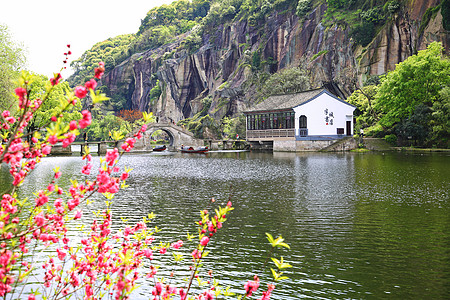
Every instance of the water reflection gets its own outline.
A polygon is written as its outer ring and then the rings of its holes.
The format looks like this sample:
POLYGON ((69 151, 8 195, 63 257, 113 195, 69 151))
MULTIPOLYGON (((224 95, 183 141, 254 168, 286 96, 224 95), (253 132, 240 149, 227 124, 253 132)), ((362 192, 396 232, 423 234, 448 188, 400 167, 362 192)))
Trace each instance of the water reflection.
MULTIPOLYGON (((224 284, 231 284, 234 290, 241 290, 245 281, 260 271, 267 248, 264 232, 270 232, 274 235, 282 234, 291 245, 291 251, 281 251, 281 255, 295 267, 288 271, 289 280, 278 285, 272 299, 287 299, 312 298, 316 299, 365 298, 450 298, 449 240, 450 210, 448 190, 450 176, 448 155, 363 154, 283 153, 224 153, 212 152, 207 155, 192 155, 168 153, 129 155, 124 157, 120 164, 134 169, 128 183, 130 187, 117 196, 114 204, 115 226, 119 225, 121 216, 135 222, 152 211, 158 216, 155 225, 164 229, 164 234, 173 240, 185 239, 186 231, 192 231, 200 209, 209 208, 212 196, 223 205, 231 197, 236 209, 230 217, 223 231, 218 234, 211 245, 211 251, 217 255, 206 261, 206 271, 214 264, 218 276, 224 284)), ((65 185, 71 179, 83 179, 78 171, 84 163, 78 158, 47 158, 20 192, 25 194, 49 181, 54 163, 69 171, 61 178, 65 185)), ((147 293, 144 286, 140 291, 141 296, 147 293)), ((94 205, 101 205, 102 201, 99 197, 94 205)), ((271 277, 266 271, 263 280, 271 277)), ((2 172, 2 180, 8 176, 2 172)))

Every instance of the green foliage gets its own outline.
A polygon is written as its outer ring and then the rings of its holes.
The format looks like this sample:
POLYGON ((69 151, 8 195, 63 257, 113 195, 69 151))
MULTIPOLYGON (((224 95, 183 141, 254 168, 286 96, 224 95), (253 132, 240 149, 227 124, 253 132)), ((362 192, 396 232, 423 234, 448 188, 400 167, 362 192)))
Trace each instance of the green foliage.
POLYGON ((383 5, 383 10, 391 14, 393 14, 397 12, 400 9, 401 5, 400 1, 396 0, 394 0, 386 2, 384 6, 383 5))
POLYGON ((441 5, 441 13, 443 18, 442 23, 445 30, 450 31, 450 0, 442 0, 441 5))
POLYGON ((409 118, 403 120, 396 126, 395 130, 399 138, 404 141, 408 140, 412 140, 415 146, 425 146, 427 138, 429 134, 429 121, 431 117, 431 109, 427 106, 422 103, 416 106, 414 111, 409 118))
POLYGON ((201 30, 200 26, 195 26, 192 31, 190 35, 185 38, 183 42, 183 46, 189 53, 193 53, 199 49, 201 47, 202 43, 202 38, 200 30, 201 30))
MULTIPOLYGON (((35 113, 27 128, 31 131, 35 129, 40 128, 47 124, 51 117, 59 115, 64 107, 67 103, 67 96, 69 92, 69 86, 67 82, 62 82, 53 87, 53 91, 46 99, 35 113)), ((51 87, 50 83, 47 77, 43 75, 31 75, 30 81, 30 99, 36 99, 38 98, 43 99, 46 93, 51 87)), ((74 107, 64 113, 62 121, 67 123, 71 120, 81 119, 81 103, 79 100, 74 107)))
POLYGON ((91 125, 85 129, 89 140, 109 140, 109 132, 117 132, 122 135, 125 136, 131 132, 132 128, 132 124, 126 121, 121 118, 116 116, 111 113, 104 114, 99 108, 95 108, 91 110, 93 117, 91 125))
POLYGON ((357 133, 360 129, 373 126, 377 123, 378 119, 378 115, 380 112, 375 110, 375 97, 378 88, 374 85, 369 85, 371 86, 366 86, 361 89, 354 92, 351 96, 347 98, 347 102, 357 107, 354 112, 355 120, 356 118, 355 130, 357 133))
POLYGON ((259 70, 261 66, 261 55, 259 51, 256 51, 252 53, 252 64, 251 64, 253 69, 255 70, 259 70))
POLYGON ((231 119, 227 117, 222 118, 222 123, 221 130, 224 136, 230 138, 235 138, 237 134, 241 138, 245 138, 246 134, 246 119, 244 114, 240 114, 238 117, 231 119))
POLYGON ((25 62, 24 50, 23 50, 21 45, 16 44, 11 38, 10 34, 7 27, 3 25, 0 25, 0 111, 9 110, 14 113, 17 108, 15 99, 13 95, 13 87, 14 89, 13 81, 19 78, 19 70, 24 66, 25 62))
POLYGON ((437 6, 428 8, 422 18, 419 29, 419 35, 423 34, 423 33, 425 29, 429 23, 431 19, 435 17, 441 6, 439 5, 437 6))
POLYGON ((445 87, 439 92, 440 96, 440 101, 434 102, 432 108, 432 114, 430 123, 431 129, 431 140, 433 145, 440 147, 448 148, 449 144, 448 144, 450 136, 450 86, 445 87))
POLYGON ((152 103, 158 99, 162 93, 161 86, 161 84, 159 80, 157 80, 155 86, 151 89, 149 94, 150 102, 152 103))
POLYGON ((372 75, 368 77, 364 83, 364 86, 375 85, 381 84, 380 83, 380 76, 376 75, 372 75))
POLYGON ((355 43, 363 46, 364 47, 368 45, 371 42, 375 35, 375 27, 373 23, 371 22, 363 22, 360 24, 355 25, 351 32, 351 35, 355 41, 355 43))
POLYGON ((345 0, 328 0, 326 1, 329 8, 340 9, 344 8, 347 3, 347 1, 345 0))
POLYGON ((221 138, 221 127, 219 123, 207 113, 210 108, 212 103, 212 98, 208 96, 202 100, 203 109, 191 118, 187 118, 179 121, 177 125, 184 127, 193 133, 196 138, 221 138))
POLYGON ((278 94, 282 94, 295 93, 303 91, 310 89, 310 80, 308 76, 304 70, 299 68, 287 68, 270 76, 265 83, 262 91, 265 96, 268 96, 278 94))
POLYGON ((442 57, 442 53, 443 49, 440 43, 434 42, 428 46, 427 50, 418 51, 419 53, 410 57, 403 62, 397 65, 396 69, 381 78, 381 84, 376 96, 377 101, 376 107, 385 113, 380 120, 380 124, 386 127, 391 127, 395 124, 411 116, 414 111, 419 104, 424 104, 430 107, 437 101, 439 101, 442 88, 450 85, 450 59, 442 57))
POLYGON ((320 56, 328 53, 330 51, 326 50, 323 50, 319 52, 314 55, 313 56, 311 59, 311 61, 313 61, 320 56))
POLYGON ((385 17, 383 13, 383 11, 381 7, 374 7, 370 9, 361 13, 361 18, 364 22, 376 24, 382 23, 384 21, 385 17))
POLYGON ((391 145, 394 146, 396 146, 397 142, 397 136, 394 134, 388 134, 390 135, 386 135, 384 139, 391 145))
POLYGON ((81 57, 71 63, 71 66, 74 70, 74 74, 68 78, 68 80, 71 86, 82 85, 85 81, 89 80, 91 75, 94 73, 94 69, 98 66, 98 62, 102 61, 105 62, 105 72, 109 71, 124 60, 130 56, 129 46, 135 38, 135 36, 131 34, 126 35, 120 35, 95 44, 90 50, 85 51, 81 57))
POLYGON ((296 10, 296 14, 300 17, 302 17, 306 15, 311 9, 311 0, 299 0, 297 6, 296 10))

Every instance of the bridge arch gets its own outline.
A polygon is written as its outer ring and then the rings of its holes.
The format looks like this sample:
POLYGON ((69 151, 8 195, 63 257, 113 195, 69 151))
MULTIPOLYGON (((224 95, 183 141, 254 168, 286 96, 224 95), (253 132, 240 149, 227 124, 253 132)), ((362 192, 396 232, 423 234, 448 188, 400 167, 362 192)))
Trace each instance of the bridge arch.
POLYGON ((165 132, 169 137, 169 146, 172 147, 173 147, 175 143, 175 139, 174 135, 171 131, 166 128, 150 128, 152 129, 148 129, 145 133, 151 141, 151 137, 156 131, 161 130, 165 132))
POLYGON ((147 123, 147 129, 144 134, 144 138, 136 142, 135 147, 136 150, 151 150, 150 140, 151 142, 151 136, 154 132, 158 130, 162 130, 169 135, 170 141, 169 149, 179 149, 183 143, 184 145, 197 146, 203 146, 204 143, 202 139, 195 138, 193 134, 184 128, 176 125, 172 123, 147 123))

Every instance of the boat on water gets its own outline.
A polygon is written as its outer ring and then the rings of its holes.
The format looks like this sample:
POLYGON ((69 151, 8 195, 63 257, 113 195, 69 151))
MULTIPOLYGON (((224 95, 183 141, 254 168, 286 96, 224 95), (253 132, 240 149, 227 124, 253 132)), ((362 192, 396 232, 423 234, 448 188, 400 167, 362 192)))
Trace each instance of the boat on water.
POLYGON ((153 149, 153 151, 159 152, 164 151, 167 149, 166 145, 158 145, 160 146, 155 146, 153 149))
POLYGON ((186 153, 206 153, 210 150, 209 149, 207 146, 203 147, 199 147, 195 148, 191 146, 183 146, 182 144, 181 148, 181 152, 186 153))

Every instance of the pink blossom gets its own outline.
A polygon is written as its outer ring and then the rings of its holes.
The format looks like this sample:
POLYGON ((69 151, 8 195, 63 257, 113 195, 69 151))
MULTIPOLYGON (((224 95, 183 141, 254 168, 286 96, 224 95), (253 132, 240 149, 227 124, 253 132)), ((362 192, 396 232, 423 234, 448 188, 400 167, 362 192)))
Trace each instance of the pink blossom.
POLYGON ((244 286, 244 288, 246 292, 246 296, 249 297, 251 297, 253 292, 254 292, 258 289, 259 285, 259 279, 255 274, 254 281, 250 281, 250 279, 244 286))
POLYGON ((105 159, 108 164, 108 166, 110 166, 114 165, 115 161, 117 160, 119 156, 119 153, 116 147, 114 150, 107 151, 105 159))
POLYGON ((161 295, 161 294, 163 287, 162 283, 161 282, 157 282, 155 285, 155 291, 153 291, 157 294, 155 295, 161 295))
POLYGON ((88 91, 85 87, 81 86, 77 86, 75 89, 75 96, 79 98, 79 99, 83 99, 82 98, 86 97, 88 91))
POLYGON ((4 119, 11 124, 15 123, 16 121, 17 120, 13 117, 8 117, 4 119))
POLYGON ((5 119, 6 118, 10 116, 10 111, 6 110, 4 111, 3 111, 2 115, 5 119))
POLYGON ((76 121, 71 121, 69 125, 69 130, 70 130, 72 131, 77 129, 78 127, 78 125, 76 121))
POLYGON ((182 289, 184 288, 180 288, 179 291, 180 298, 181 300, 185 300, 186 294, 186 292, 182 289))
POLYGON ((195 259, 200 259, 201 257, 201 252, 197 250, 199 249, 195 249, 191 254, 194 260, 195 259))
POLYGON ((142 251, 144 252, 143 253, 146 258, 153 259, 153 251, 150 249, 146 249, 142 251))
POLYGON ((78 219, 82 217, 82 212, 79 210, 78 210, 75 212, 74 219, 78 219))
POLYGON ((55 145, 58 141, 57 137, 55 136, 57 135, 51 135, 47 138, 49 139, 47 140, 50 144, 55 145))
POLYGON ((101 78, 105 70, 105 69, 104 65, 105 66, 104 62, 99 62, 99 67, 94 69, 95 73, 94 77, 98 79, 102 79, 101 78))
POLYGON ((85 85, 86 89, 90 89, 94 90, 96 88, 97 84, 98 83, 94 80, 96 79, 91 79, 91 80, 86 82, 85 85))
POLYGON ((272 284, 268 284, 268 290, 263 292, 262 297, 258 300, 269 300, 270 298, 271 293, 274 289, 276 287, 272 284))
POLYGON ((57 85, 62 78, 61 74, 59 73, 55 74, 55 77, 51 78, 50 81, 52 86, 57 85))
POLYGON ((43 143, 42 149, 42 153, 43 155, 47 155, 50 154, 51 150, 52 147, 50 145, 44 144, 43 143))
POLYGON ((55 186, 53 184, 49 184, 47 187, 48 191, 53 192, 55 190, 55 186))
POLYGON ((129 177, 129 173, 127 172, 123 172, 125 173, 122 173, 120 178, 121 180, 125 180, 129 177))
POLYGON ((209 240, 209 237, 205 236, 201 239, 200 243, 202 246, 206 246, 209 242, 210 238, 209 240))
POLYGON ((66 253, 62 250, 58 248, 56 250, 58 254, 57 254, 59 259, 62 261, 62 259, 63 261, 66 255, 66 253))
POLYGON ((40 227, 44 225, 45 221, 45 218, 42 212, 40 213, 34 217, 34 218, 36 225, 40 227))
POLYGON ((39 197, 35 199, 36 201, 36 206, 41 206, 48 202, 48 196, 46 196, 42 191, 39 193, 39 197))
POLYGON ((57 207, 61 207, 62 205, 62 200, 61 198, 57 198, 54 202, 54 206, 57 207))
POLYGON ((183 246, 183 242, 184 241, 181 240, 177 241, 178 242, 172 244, 171 246, 175 249, 178 249, 182 247, 183 246))
POLYGON ((81 172, 86 175, 89 175, 91 171, 92 166, 89 162, 88 164, 84 165, 82 168, 81 172))
POLYGON ((19 87, 15 89, 15 93, 19 98, 23 99, 27 92, 26 89, 22 88, 23 87, 19 87))
POLYGON ((135 139, 131 138, 127 138, 123 144, 122 143, 121 147, 124 151, 128 152, 133 148, 135 143, 135 139))
POLYGON ((92 121, 91 113, 89 111, 85 110, 82 111, 83 118, 80 120, 79 121, 79 126, 82 130, 83 129, 90 125, 92 121))

